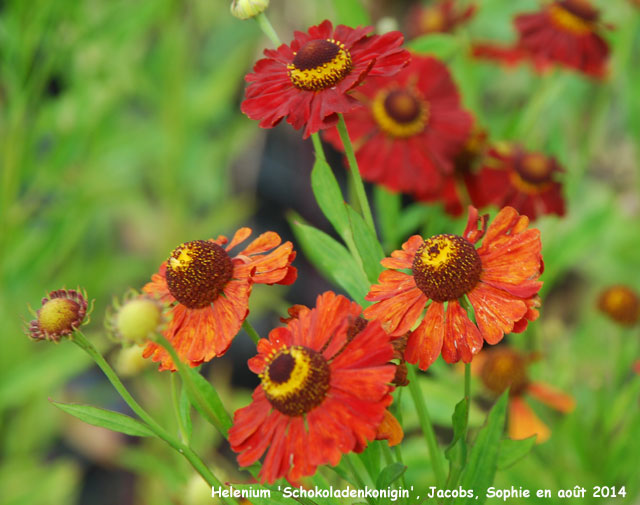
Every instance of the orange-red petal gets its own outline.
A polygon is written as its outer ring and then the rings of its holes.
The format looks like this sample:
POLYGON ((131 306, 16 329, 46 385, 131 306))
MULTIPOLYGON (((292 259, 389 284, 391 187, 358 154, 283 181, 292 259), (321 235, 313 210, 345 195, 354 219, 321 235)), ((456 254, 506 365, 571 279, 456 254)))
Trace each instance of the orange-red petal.
POLYGON ((483 338, 479 330, 470 320, 467 313, 456 299, 447 303, 445 330, 443 350, 443 358, 449 363, 453 363, 461 359, 466 363, 471 362, 473 356, 481 350, 483 343, 483 338), (455 349, 457 352, 448 352, 451 348, 455 349))
POLYGON ((556 389, 549 385, 538 382, 533 382, 528 385, 527 389, 527 393, 541 402, 558 411, 564 413, 570 413, 575 407, 575 401, 573 397, 556 389))
POLYGON ((536 443, 542 443, 549 439, 550 435, 550 430, 538 417, 522 398, 518 397, 512 397, 509 401, 509 418, 508 423, 509 437, 516 440, 528 438, 534 435, 537 435, 536 443))
POLYGON ((432 302, 428 308, 425 316, 421 324, 409 335, 405 352, 405 358, 407 362, 418 365, 421 370, 426 370, 438 357, 442 349, 443 344, 445 327, 444 312, 444 304, 437 302, 432 302))
POLYGON ((515 323, 524 317, 527 311, 527 306, 524 301, 504 291, 492 287, 480 281, 477 286, 471 291, 467 295, 474 309, 476 322, 484 339, 490 344, 495 344, 502 340, 504 334, 512 331, 515 323))
POLYGON ((389 446, 394 446, 398 444, 403 440, 404 434, 402 427, 396 418, 388 410, 385 410, 383 419, 376 433, 376 440, 388 440, 389 446))

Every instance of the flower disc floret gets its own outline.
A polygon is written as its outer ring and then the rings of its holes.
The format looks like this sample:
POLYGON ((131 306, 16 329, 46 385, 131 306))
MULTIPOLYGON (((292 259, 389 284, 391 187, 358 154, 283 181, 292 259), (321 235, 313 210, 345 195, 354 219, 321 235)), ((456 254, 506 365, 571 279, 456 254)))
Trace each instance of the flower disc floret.
POLYGON ((310 40, 296 53, 292 63, 287 66, 291 82, 299 89, 309 91, 319 91, 334 86, 350 73, 353 67, 351 56, 349 52, 342 43, 333 39, 325 40, 310 40))
POLYGON ((265 370, 260 376, 265 394, 270 403, 279 411, 288 416, 301 416, 309 412, 322 403, 329 389, 330 377, 330 370, 326 359, 319 353, 311 349, 301 346, 292 346, 281 350, 273 355, 272 359, 267 364, 265 370))
POLYGON ((423 100, 417 91, 406 89, 393 89, 391 90, 381 90, 376 96, 373 102, 372 109, 373 116, 382 131, 395 138, 407 138, 418 134, 423 131, 427 123, 429 110, 428 103, 423 100))
POLYGON ((213 302, 231 279, 233 271, 233 265, 231 259, 224 249, 216 243, 200 240, 183 243, 172 252, 167 264, 166 278, 169 291, 181 304, 189 308, 201 308, 213 302))
POLYGON ((474 246, 466 239, 457 235, 444 234, 432 237, 426 240, 416 253, 412 268, 414 279, 417 287, 429 298, 437 302, 443 302, 457 299, 472 290, 478 283, 482 268, 481 260, 474 246))

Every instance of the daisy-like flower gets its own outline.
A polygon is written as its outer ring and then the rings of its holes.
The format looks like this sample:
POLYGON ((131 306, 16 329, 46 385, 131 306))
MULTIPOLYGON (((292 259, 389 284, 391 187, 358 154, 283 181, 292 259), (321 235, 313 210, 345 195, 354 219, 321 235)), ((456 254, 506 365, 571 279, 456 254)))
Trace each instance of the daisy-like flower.
POLYGON ((552 2, 544 6, 540 12, 521 14, 515 18, 514 23, 519 33, 519 39, 517 46, 536 58, 540 58, 572 68, 594 77, 601 78, 605 76, 609 52, 608 44, 600 35, 599 11, 586 0, 563 0, 552 2))
POLYGON ((407 30, 410 37, 415 37, 432 33, 444 33, 451 32, 459 25, 469 21, 475 12, 476 6, 471 4, 465 8, 460 8, 456 4, 456 0, 441 0, 437 2, 429 5, 415 5, 409 12, 407 19, 407 30))
MULTIPOLYGON (((357 91, 358 97, 366 107, 344 116, 356 152, 356 156, 362 176, 366 180, 381 184, 392 190, 412 194, 428 194, 440 189, 445 176, 454 171, 454 158, 464 144, 472 126, 472 116, 462 108, 459 94, 445 65, 433 57, 414 55, 409 66, 393 78, 368 79, 357 91)), ((336 129, 325 131, 325 139, 342 151, 343 147, 336 129)))
POLYGON ((410 332, 404 358, 425 371, 441 354, 445 361, 452 364, 458 361, 470 362, 483 346, 483 340, 492 345, 498 343, 506 333, 523 331, 529 321, 537 320, 539 300, 537 294, 542 285, 538 278, 542 271, 540 232, 536 229, 528 229, 529 219, 509 206, 501 210, 486 230, 486 216, 479 218, 477 210, 471 206, 468 223, 462 236, 443 234, 424 239, 418 235, 413 236, 397 251, 380 263, 389 269, 383 271, 378 280, 379 284, 373 285, 365 299, 376 303, 365 309, 364 316, 371 320, 380 320, 387 332, 396 337, 410 332), (467 298, 475 314, 475 324, 469 317, 461 301, 467 298), (411 330, 422 315, 426 305, 426 314, 418 327, 411 330), (482 243, 476 250, 475 244, 484 236, 482 243))
POLYGON ((554 214, 561 216, 565 215, 565 204, 562 194, 562 184, 555 179, 564 171, 556 160, 539 153, 526 151, 519 145, 507 143, 498 143, 489 152, 485 158, 485 164, 469 186, 475 197, 474 202, 481 206, 494 204, 500 207, 511 206, 534 221, 539 215, 554 214))
POLYGON ((70 335, 85 322, 88 310, 87 293, 80 289, 74 290, 60 289, 51 292, 42 299, 40 308, 34 313, 35 319, 30 322, 26 332, 29 337, 35 340, 48 340, 58 342, 62 337, 70 335))
MULTIPOLYGON (((275 232, 265 232, 232 258, 228 252, 247 239, 251 233, 250 228, 241 228, 235 234, 230 243, 224 235, 207 241, 199 240, 184 243, 174 249, 167 261, 162 263, 158 273, 152 276, 152 281, 144 286, 143 290, 170 305, 167 315, 172 318, 163 333, 181 358, 193 367, 225 353, 248 314, 248 300, 254 283, 287 285, 295 282, 297 271, 291 264, 296 255, 290 242, 281 245, 281 239, 275 232)), ((160 363, 160 370, 176 370, 175 365, 166 350, 154 342, 149 342, 142 355, 160 363)))
POLYGON ((528 367, 531 362, 538 358, 534 355, 525 355, 504 345, 496 348, 483 350, 472 363, 472 373, 478 375, 484 385, 492 395, 499 396, 509 387, 509 406, 508 431, 511 439, 523 439, 537 434, 537 443, 542 443, 550 438, 550 430, 538 417, 525 401, 525 397, 531 397, 562 413, 569 413, 575 408, 575 403, 572 397, 553 388, 547 384, 530 381, 528 373, 528 367))
POLYGON ((621 285, 613 285, 602 291, 598 299, 598 309, 616 322, 624 326, 633 326, 640 318, 640 298, 637 292, 627 286, 621 285))
POLYGON ((275 127, 284 117, 296 129, 304 128, 303 138, 308 138, 311 134, 337 124, 338 114, 350 112, 360 104, 348 93, 368 76, 386 76, 395 74, 409 62, 410 54, 400 47, 403 41, 402 33, 396 31, 380 35, 367 35, 372 31, 371 27, 350 28, 340 24, 334 29, 330 21, 326 20, 319 25, 311 27, 307 33, 296 32, 290 45, 283 44, 276 50, 264 50, 265 58, 257 61, 252 72, 244 79, 250 83, 245 92, 245 99, 241 105, 241 110, 252 119, 260 120, 260 127, 267 128, 275 127))
POLYGON ((315 473, 317 466, 326 464, 337 465, 343 454, 364 449, 368 442, 374 440, 386 416, 385 412, 392 400, 391 390, 396 367, 388 363, 394 355, 390 338, 378 322, 369 323, 360 332, 354 327, 361 313, 360 305, 330 291, 318 296, 316 307, 312 309, 303 308, 288 320, 287 326, 271 330, 268 339, 261 339, 258 344, 258 355, 248 361, 250 369, 260 376, 261 384, 254 390, 252 404, 235 412, 233 425, 229 432, 230 447, 238 454, 238 463, 242 466, 252 465, 266 453, 260 473, 261 482, 272 482, 283 477, 293 481, 315 473))

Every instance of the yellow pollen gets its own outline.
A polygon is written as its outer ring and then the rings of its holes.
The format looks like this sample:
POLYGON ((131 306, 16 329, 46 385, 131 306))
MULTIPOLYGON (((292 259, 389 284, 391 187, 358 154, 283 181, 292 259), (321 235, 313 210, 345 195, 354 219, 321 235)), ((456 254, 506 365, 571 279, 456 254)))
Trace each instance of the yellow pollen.
POLYGON ((287 66, 291 82, 299 89, 309 91, 320 91, 334 86, 345 78, 351 71, 353 67, 350 53, 341 42, 331 39, 325 40, 312 40, 308 42, 296 53, 293 62, 287 66))
POLYGON ((192 262, 193 260, 189 246, 183 243, 180 247, 182 248, 180 251, 178 258, 172 257, 169 260, 170 265, 173 270, 186 270, 192 262))
POLYGON ((286 415, 294 417, 304 415, 322 403, 329 389, 330 377, 330 371, 328 363, 321 353, 302 346, 295 346, 282 349, 269 355, 264 371, 259 375, 265 395, 274 408, 286 415))
POLYGON ((288 354, 294 359, 294 367, 286 381, 280 383, 272 381, 268 373, 259 375, 263 383, 263 388, 268 395, 273 397, 282 398, 292 394, 300 389, 310 374, 310 357, 300 349, 294 347, 285 351, 281 354, 288 354))
POLYGON ((570 12, 556 3, 554 3, 548 6, 549 15, 551 20, 556 27, 576 35, 585 35, 591 33, 593 30, 592 25, 593 24, 570 12))
POLYGON ((406 138, 414 136, 422 132, 427 124, 429 113, 429 105, 415 89, 384 89, 377 94, 372 103, 372 113, 380 129, 388 135, 394 138, 406 138))

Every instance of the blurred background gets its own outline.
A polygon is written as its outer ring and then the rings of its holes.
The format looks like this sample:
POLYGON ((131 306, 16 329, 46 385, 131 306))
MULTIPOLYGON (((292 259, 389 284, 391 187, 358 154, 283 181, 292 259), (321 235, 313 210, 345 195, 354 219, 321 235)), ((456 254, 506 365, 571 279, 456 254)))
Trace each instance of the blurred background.
MULTIPOLYGON (((231 18, 228 1, 213 0, 7 0, 0 2, 0 320, 3 324, 0 358, 0 503, 5 505, 92 504, 212 504, 209 492, 187 464, 155 440, 135 439, 81 423, 53 407, 48 400, 88 403, 129 413, 97 369, 75 345, 31 342, 23 333, 29 304, 36 310, 43 295, 61 287, 84 287, 96 303, 87 332, 121 373, 138 399, 175 430, 172 408, 165 399, 170 374, 160 374, 107 339, 102 326, 106 307, 132 287, 140 289, 174 247, 185 241, 233 234, 239 226, 251 226, 256 234, 272 229, 288 240, 295 240, 286 219, 290 209, 329 233, 329 227, 313 199, 308 179, 314 158, 311 145, 287 125, 264 131, 240 113, 245 75, 269 44, 255 22, 231 18)), ((540 94, 541 80, 528 66, 506 69, 469 58, 469 41, 513 41, 512 15, 540 7, 536 0, 479 0, 476 17, 456 33, 417 40, 414 49, 440 55, 449 65, 466 104, 494 139, 514 140, 557 157, 565 167, 566 218, 544 217, 535 224, 542 230, 546 271, 542 318, 530 331, 544 356, 530 373, 574 395, 579 408, 564 417, 536 410, 554 432, 550 442, 536 448, 533 455, 499 475, 499 486, 560 487, 625 484, 629 497, 611 503, 633 502, 638 493, 639 409, 640 383, 630 367, 640 356, 639 328, 621 329, 594 309, 599 290, 620 281, 640 290, 640 9, 626 0, 594 2, 614 29, 605 34, 612 47, 611 74, 602 84, 568 71, 558 71, 540 94)), ((283 41, 325 18, 351 25, 368 21, 403 30, 412 1, 272 1, 268 14, 283 41)), ((249 319, 264 337, 292 303, 313 304, 318 293, 333 287, 298 253, 299 280, 291 287, 255 287, 249 319)), ((231 410, 247 404, 257 380, 244 365, 253 352, 249 338, 241 333, 226 356, 205 368, 231 410)), ((385 242, 387 253, 416 231, 461 233, 464 223, 406 198, 407 217, 398 223, 398 236, 385 242)), ((438 362, 424 386, 435 422, 446 426, 461 391, 461 377, 438 362)), ((239 478, 231 453, 209 426, 194 419, 194 445, 220 474, 231 480, 239 478)), ((408 465, 422 457, 422 440, 407 441, 405 452, 408 465)), ((339 154, 329 151, 332 167, 343 163, 339 154)), ((446 445, 451 433, 444 429, 439 434, 446 445)), ((479 406, 471 422, 482 423, 479 406)))

